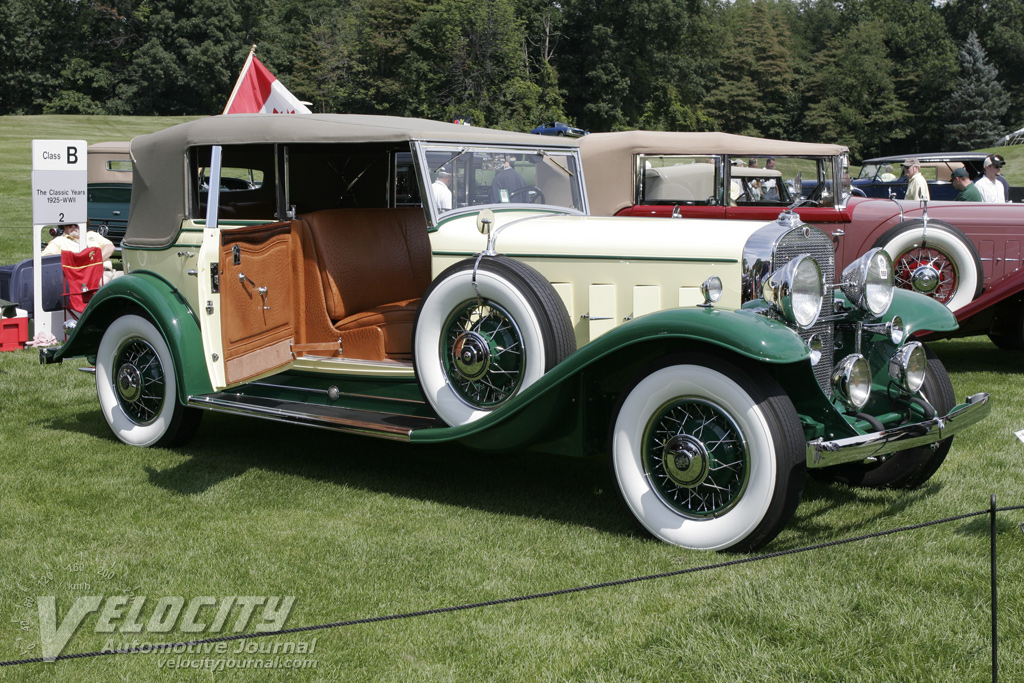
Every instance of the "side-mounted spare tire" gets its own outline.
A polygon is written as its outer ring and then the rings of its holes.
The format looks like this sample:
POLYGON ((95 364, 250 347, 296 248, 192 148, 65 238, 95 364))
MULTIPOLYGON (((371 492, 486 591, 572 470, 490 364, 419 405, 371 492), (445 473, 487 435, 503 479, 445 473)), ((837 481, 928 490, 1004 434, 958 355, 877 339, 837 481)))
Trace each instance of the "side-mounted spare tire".
POLYGON ((981 293, 984 278, 980 258, 974 245, 966 235, 954 226, 937 220, 929 220, 926 228, 922 219, 912 219, 899 224, 888 230, 876 241, 874 246, 883 248, 891 257, 894 265, 896 286, 930 296, 954 311, 972 301, 981 293))
POLYGON ((467 424, 498 408, 532 384, 576 349, 575 337, 569 316, 564 304, 550 283, 531 266, 503 256, 488 256, 460 261, 441 273, 424 294, 415 322, 413 349, 417 380, 423 393, 440 418, 452 426, 467 424))

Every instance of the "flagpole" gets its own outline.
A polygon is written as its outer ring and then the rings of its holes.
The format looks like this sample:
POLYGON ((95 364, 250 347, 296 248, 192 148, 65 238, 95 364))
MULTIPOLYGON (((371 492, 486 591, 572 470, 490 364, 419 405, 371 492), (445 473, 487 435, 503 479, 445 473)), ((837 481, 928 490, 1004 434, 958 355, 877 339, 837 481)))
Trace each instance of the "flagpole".
POLYGON ((243 81, 246 74, 251 65, 257 45, 253 44, 238 78, 235 84, 232 92, 222 114, 227 114, 235 98, 240 86, 243 81))

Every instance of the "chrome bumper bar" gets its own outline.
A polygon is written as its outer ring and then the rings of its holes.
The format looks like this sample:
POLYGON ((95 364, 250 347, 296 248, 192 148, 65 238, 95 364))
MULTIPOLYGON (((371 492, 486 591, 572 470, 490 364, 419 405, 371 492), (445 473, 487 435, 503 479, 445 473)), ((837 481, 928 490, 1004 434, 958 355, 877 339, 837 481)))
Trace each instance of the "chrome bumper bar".
POLYGON ((988 415, 991 409, 988 393, 978 393, 967 398, 966 402, 955 407, 946 415, 873 433, 828 441, 820 438, 807 442, 806 462, 808 467, 814 468, 867 460, 907 449, 941 441, 976 423, 988 415))

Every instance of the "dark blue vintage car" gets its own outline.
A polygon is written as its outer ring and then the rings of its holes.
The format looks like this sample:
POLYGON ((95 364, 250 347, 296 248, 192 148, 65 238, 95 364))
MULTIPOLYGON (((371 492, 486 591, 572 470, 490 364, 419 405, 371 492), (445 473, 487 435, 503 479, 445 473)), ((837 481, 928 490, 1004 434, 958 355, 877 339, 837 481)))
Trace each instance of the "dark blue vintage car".
POLYGON ((589 132, 580 128, 575 127, 565 123, 557 122, 553 122, 543 124, 529 131, 534 134, 574 137, 581 137, 589 134, 589 132))
MULTIPOLYGON (((973 181, 983 175, 984 162, 987 154, 979 152, 956 152, 950 153, 915 154, 883 157, 864 160, 859 176, 852 181, 854 192, 863 196, 872 197, 904 199, 909 179, 902 173, 902 163, 911 156, 921 161, 921 172, 928 182, 930 197, 933 201, 950 201, 955 199, 958 192, 950 182, 952 172, 958 168, 965 168, 973 181)), ((1010 187, 1010 202, 1024 202, 1024 187, 1010 187)))

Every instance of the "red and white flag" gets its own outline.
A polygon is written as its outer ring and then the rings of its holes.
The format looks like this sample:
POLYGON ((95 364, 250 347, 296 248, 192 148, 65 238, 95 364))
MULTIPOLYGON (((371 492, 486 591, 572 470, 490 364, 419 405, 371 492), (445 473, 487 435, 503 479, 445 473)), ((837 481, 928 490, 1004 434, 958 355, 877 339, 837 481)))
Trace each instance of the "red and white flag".
POLYGON ((310 110, 278 81, 275 76, 254 56, 255 46, 250 53, 224 110, 223 114, 262 113, 311 114, 310 110))

